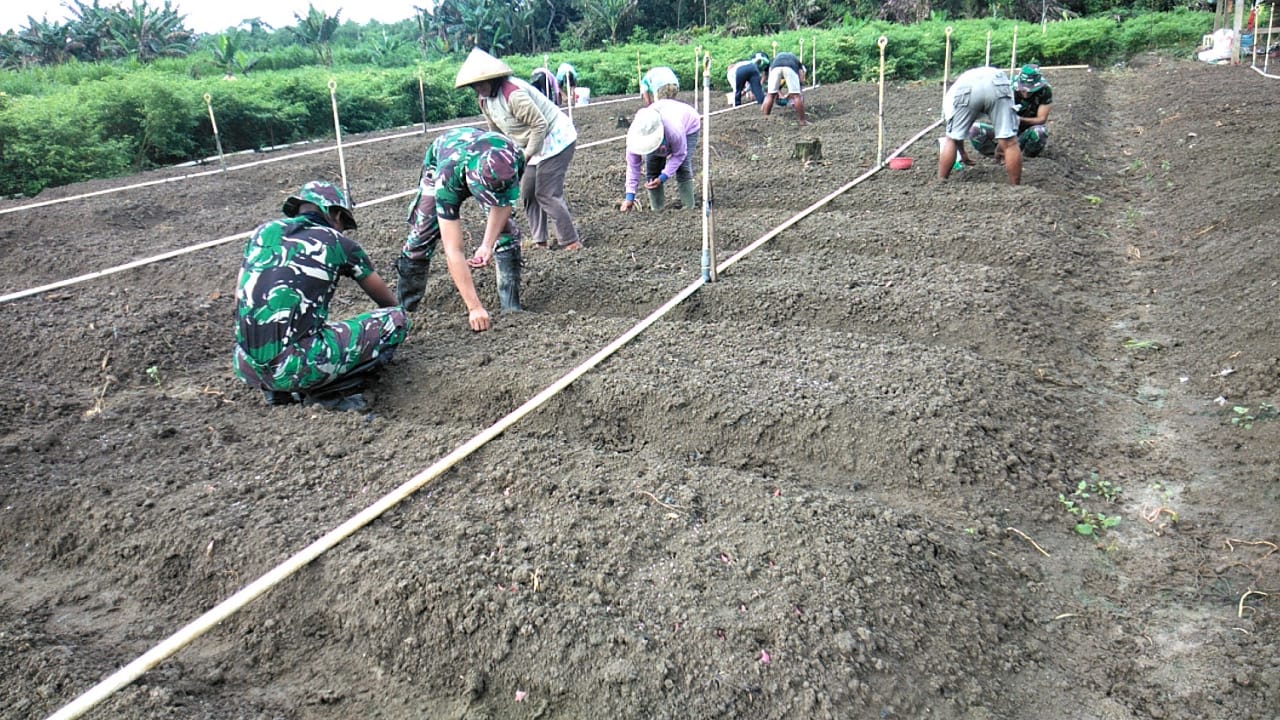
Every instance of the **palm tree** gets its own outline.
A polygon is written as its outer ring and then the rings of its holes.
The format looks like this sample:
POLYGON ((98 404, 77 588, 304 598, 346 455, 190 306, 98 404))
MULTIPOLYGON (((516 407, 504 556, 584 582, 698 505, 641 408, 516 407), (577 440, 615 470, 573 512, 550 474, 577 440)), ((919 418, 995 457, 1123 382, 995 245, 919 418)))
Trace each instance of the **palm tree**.
POLYGON ((585 15, 593 16, 609 28, 610 44, 617 45, 617 31, 624 18, 636 8, 637 0, 582 0, 581 7, 585 15))

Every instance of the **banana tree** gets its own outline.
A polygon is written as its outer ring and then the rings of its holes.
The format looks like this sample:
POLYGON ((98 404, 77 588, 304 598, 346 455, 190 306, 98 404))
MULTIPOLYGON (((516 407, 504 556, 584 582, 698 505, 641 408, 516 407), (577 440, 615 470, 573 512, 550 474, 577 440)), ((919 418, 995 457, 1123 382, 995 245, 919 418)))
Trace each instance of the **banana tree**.
POLYGON ((151 7, 146 0, 133 0, 131 8, 118 7, 111 16, 109 30, 113 43, 124 56, 134 57, 141 63, 147 63, 159 57, 170 57, 187 55, 193 48, 194 36, 184 25, 185 16, 178 14, 169 0, 160 7, 151 7))
POLYGON ((295 13, 298 25, 287 29, 301 44, 312 49, 321 63, 327 67, 332 65, 332 43, 334 35, 340 24, 340 8, 332 17, 309 4, 306 18, 295 13))

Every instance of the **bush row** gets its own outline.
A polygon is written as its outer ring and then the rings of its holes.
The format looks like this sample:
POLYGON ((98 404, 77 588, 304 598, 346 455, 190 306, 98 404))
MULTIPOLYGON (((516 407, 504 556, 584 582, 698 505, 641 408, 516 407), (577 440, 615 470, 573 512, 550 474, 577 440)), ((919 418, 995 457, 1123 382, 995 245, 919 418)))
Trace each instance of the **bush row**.
MULTIPOLYGON (((333 79, 344 135, 409 125, 424 121, 419 78, 425 93, 425 122, 436 123, 479 112, 472 92, 452 88, 458 59, 398 68, 348 66, 337 69, 310 68, 252 73, 232 79, 195 78, 164 65, 71 68, 56 71, 71 83, 43 85, 39 94, 0 94, 0 194, 33 196, 46 187, 216 156, 216 145, 204 95, 209 94, 224 152, 257 149, 333 134, 333 114, 328 84, 333 79)), ((576 66, 581 84, 597 95, 636 93, 639 71, 655 65, 671 65, 685 87, 692 87, 697 51, 710 54, 712 89, 725 91, 725 66, 758 50, 803 52, 809 65, 816 45, 816 78, 821 83, 877 80, 880 66, 879 36, 886 36, 885 77, 900 81, 942 77, 947 27, 952 27, 952 78, 962 69, 986 63, 1006 66, 1012 58, 1015 27, 1018 63, 1036 61, 1048 64, 1095 64, 1114 61, 1153 47, 1190 50, 1212 23, 1210 13, 1182 12, 1142 15, 1131 19, 1077 19, 1037 26, 992 20, 931 21, 909 26, 872 22, 825 30, 785 32, 771 38, 691 36, 684 45, 624 45, 605 51, 566 52, 555 57, 505 57, 517 75, 524 78, 548 60, 553 69, 564 61, 576 66)), ((10 88, 22 85, 21 79, 5 78, 10 88)))

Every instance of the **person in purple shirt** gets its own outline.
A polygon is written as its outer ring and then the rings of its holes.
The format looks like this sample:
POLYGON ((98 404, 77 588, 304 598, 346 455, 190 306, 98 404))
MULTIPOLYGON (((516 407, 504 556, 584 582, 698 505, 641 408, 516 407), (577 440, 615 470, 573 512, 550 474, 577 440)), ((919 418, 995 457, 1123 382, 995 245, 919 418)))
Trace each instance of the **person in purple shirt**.
POLYGON ((687 209, 694 207, 693 154, 696 148, 702 121, 697 111, 687 104, 674 99, 659 99, 650 105, 637 111, 628 131, 626 140, 627 170, 624 199, 619 207, 623 213, 634 208, 643 165, 646 188, 652 210, 664 209, 664 183, 673 176, 677 179, 677 188, 682 208, 687 209))

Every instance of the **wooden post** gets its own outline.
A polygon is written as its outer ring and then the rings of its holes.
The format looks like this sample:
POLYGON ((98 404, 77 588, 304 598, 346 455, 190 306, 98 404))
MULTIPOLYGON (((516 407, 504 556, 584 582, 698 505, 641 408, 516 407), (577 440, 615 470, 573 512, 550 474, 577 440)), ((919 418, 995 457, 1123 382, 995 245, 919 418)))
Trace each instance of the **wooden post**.
POLYGON ((986 45, 986 53, 984 63, 984 65, 990 66, 991 40, 992 31, 988 30, 987 32, 986 45))

